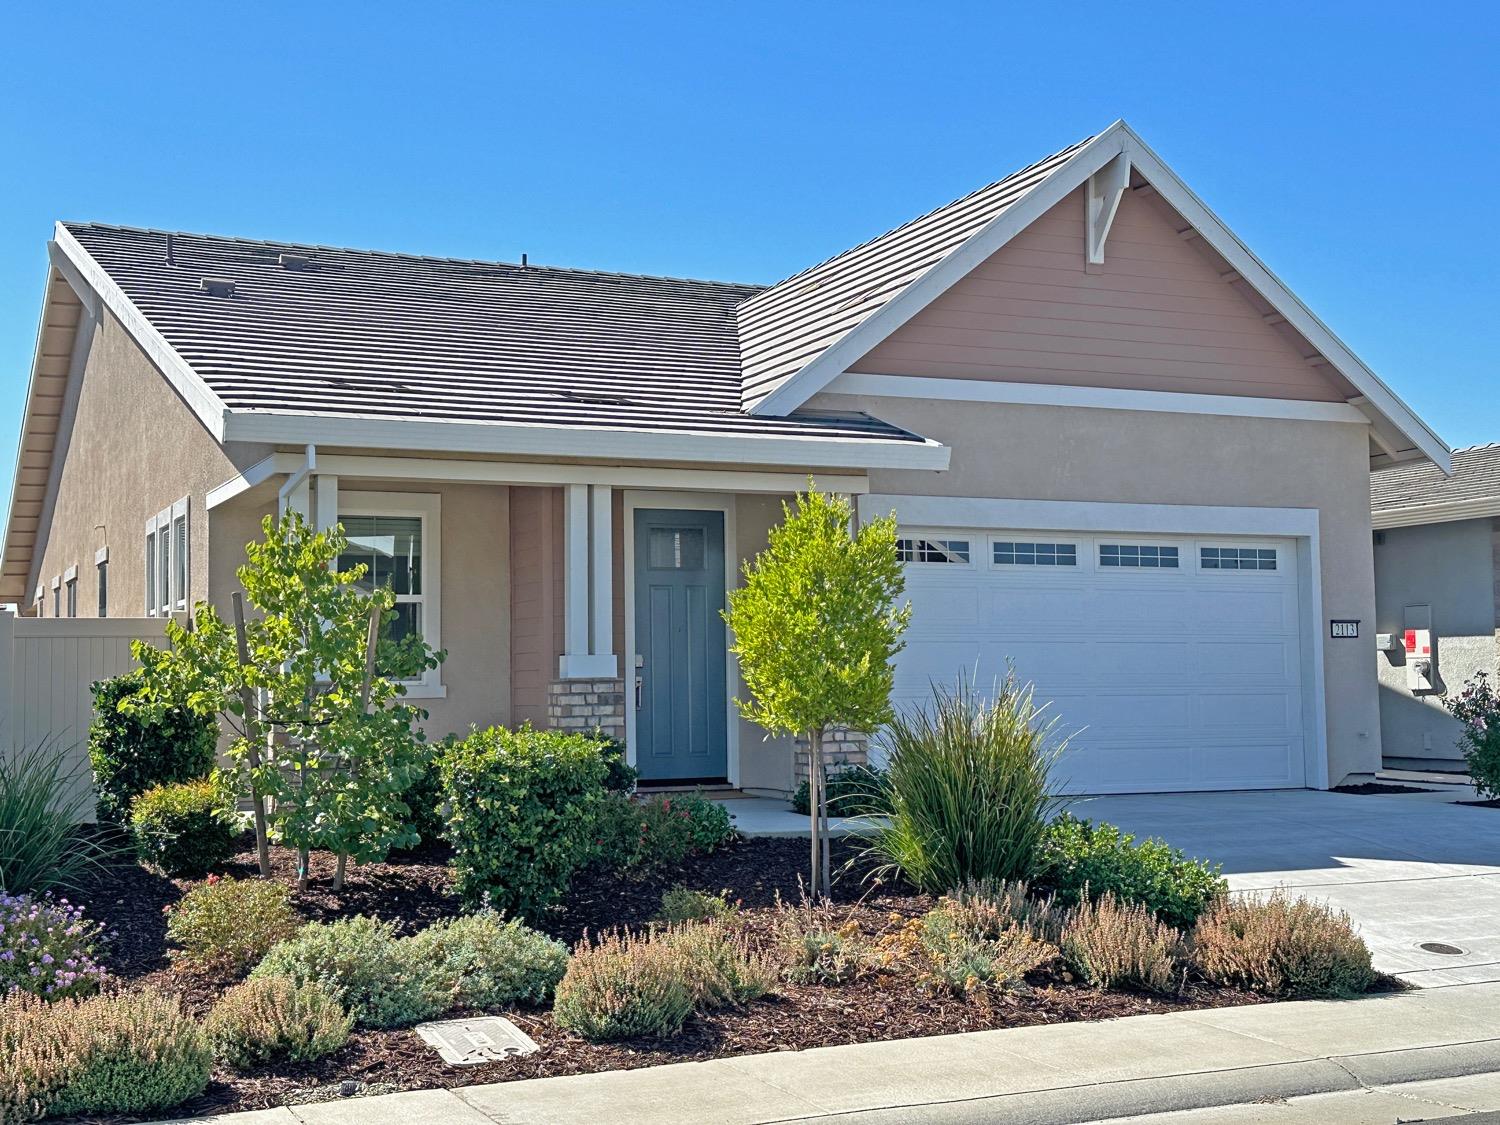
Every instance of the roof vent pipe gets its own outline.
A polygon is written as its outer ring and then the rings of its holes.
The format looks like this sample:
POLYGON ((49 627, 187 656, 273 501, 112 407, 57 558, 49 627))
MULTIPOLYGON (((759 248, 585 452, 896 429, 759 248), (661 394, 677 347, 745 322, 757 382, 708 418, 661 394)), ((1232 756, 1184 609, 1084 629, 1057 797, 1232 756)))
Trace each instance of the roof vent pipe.
POLYGON ((528 267, 528 255, 523 252, 521 256, 521 267, 524 269, 528 267))
POLYGON ((175 235, 168 231, 165 235, 165 260, 167 265, 175 265, 174 248, 175 250, 175 235))
POLYGON ((233 280, 205 277, 200 281, 200 291, 210 296, 224 298, 233 298, 237 284, 233 280))

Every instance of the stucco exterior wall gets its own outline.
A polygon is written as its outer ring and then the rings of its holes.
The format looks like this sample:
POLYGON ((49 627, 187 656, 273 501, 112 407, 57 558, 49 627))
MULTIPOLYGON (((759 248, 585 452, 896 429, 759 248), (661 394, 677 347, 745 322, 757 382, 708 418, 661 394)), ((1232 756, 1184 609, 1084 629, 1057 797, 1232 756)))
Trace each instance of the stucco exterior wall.
MULTIPOLYGON (((948 444, 953 450, 949 471, 876 470, 869 473, 872 493, 1134 503, 1315 508, 1319 513, 1323 621, 1308 623, 1327 635, 1327 618, 1376 619, 1368 489, 1368 436, 1362 424, 1170 414, 1085 408, 944 402, 889 398, 861 398, 859 404, 877 416, 948 444)), ((1370 674, 1369 624, 1358 641, 1323 641, 1330 783, 1380 769, 1380 723, 1376 681, 1370 674)), ((842 396, 822 395, 813 404, 848 409, 856 403, 842 396)))
MULTIPOLYGON (((1376 631, 1400 634, 1405 627, 1405 609, 1409 606, 1430 606, 1434 640, 1436 684, 1440 691, 1455 692, 1479 671, 1497 675, 1494 521, 1487 518, 1382 530, 1374 547, 1376 595, 1376 631)), ((1396 766, 1424 765, 1455 767, 1463 757, 1456 744, 1461 727, 1443 709, 1440 693, 1413 693, 1408 687, 1404 654, 1377 654, 1383 753, 1387 763, 1396 766)))
POLYGON ((269 453, 268 447, 245 444, 219 445, 119 323, 106 312, 94 333, 78 394, 73 430, 57 476, 55 505, 36 554, 26 600, 39 582, 48 586, 47 616, 52 616, 50 582, 73 565, 78 567, 78 615, 95 616, 97 608, 96 550, 108 546, 108 617, 144 617, 144 527, 147 519, 185 496, 189 499, 190 595, 194 600, 208 596, 211 544, 205 493, 269 453))

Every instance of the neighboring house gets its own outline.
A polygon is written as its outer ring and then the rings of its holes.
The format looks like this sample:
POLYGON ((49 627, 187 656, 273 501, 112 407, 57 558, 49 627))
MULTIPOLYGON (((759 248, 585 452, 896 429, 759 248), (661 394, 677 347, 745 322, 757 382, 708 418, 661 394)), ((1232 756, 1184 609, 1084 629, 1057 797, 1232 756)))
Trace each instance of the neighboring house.
POLYGON ((1500 484, 1500 443, 1453 451, 1451 477, 1422 462, 1384 469, 1372 475, 1377 630, 1391 637, 1391 648, 1378 653, 1382 742, 1385 766, 1395 769, 1464 770, 1457 742, 1461 727, 1442 707, 1443 693, 1456 693, 1477 673, 1500 674, 1500 484), (1431 643, 1431 676, 1423 677, 1404 646, 1406 630, 1428 630, 1431 643))
POLYGON ((203 599, 224 607, 259 521, 286 504, 349 534, 349 556, 396 586, 403 629, 419 630, 448 660, 414 689, 438 732, 497 722, 599 726, 622 733, 647 781, 706 780, 783 793, 796 783, 796 751, 737 718, 730 698, 741 689, 718 611, 742 561, 761 549, 786 497, 807 480, 857 496, 861 516, 896 512, 914 615, 895 681, 903 705, 967 671, 996 678, 1010 660, 1077 734, 1062 770, 1072 789, 1093 792, 1327 786, 1380 768, 1379 714, 1367 629, 1375 614, 1368 494, 1371 462, 1448 465, 1447 447, 1232 235, 1126 125, 1121 124, 769 288, 220 238, 90 224, 57 225, 0 588, 38 613, 163 614, 203 599), (1331 619, 1364 621, 1363 639, 1332 639, 1331 619))

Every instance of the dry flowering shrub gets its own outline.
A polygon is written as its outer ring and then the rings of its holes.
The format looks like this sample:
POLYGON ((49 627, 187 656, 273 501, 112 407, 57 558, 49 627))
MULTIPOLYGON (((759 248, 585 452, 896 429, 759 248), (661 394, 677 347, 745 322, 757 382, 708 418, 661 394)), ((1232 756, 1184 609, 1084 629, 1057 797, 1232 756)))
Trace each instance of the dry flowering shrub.
POLYGON ((587 937, 576 946, 566 972, 556 991, 553 1014, 558 1025, 593 1042, 648 1036, 663 1037, 678 1034, 693 1008, 694 998, 691 984, 682 977, 679 961, 667 944, 650 936, 614 932, 591 942, 587 937))
POLYGON ((827 906, 805 900, 798 906, 780 905, 775 927, 776 941, 785 978, 794 983, 805 984, 836 985, 848 983, 877 967, 877 954, 874 946, 862 935, 858 922, 851 920, 839 921, 827 906))
POLYGON ((135 992, 104 994, 81 1000, 65 998, 46 1005, 25 994, 13 993, 0 1006, 0 1119, 7 1123, 45 1116, 116 1113, 152 1113, 169 1108, 204 1091, 214 1063, 208 1041, 199 1025, 184 1013, 176 999, 150 989, 135 992))
POLYGON ((1367 991, 1375 979, 1369 951, 1345 913, 1302 898, 1292 900, 1279 890, 1268 897, 1225 900, 1200 920, 1192 935, 1192 959, 1196 968, 1212 983, 1246 988, 1269 995, 1300 998, 1349 997, 1367 991))
POLYGON ((954 927, 972 936, 994 938, 1014 927, 1018 927, 1040 941, 1055 945, 1061 934, 1062 912, 1056 908, 1052 896, 1036 896, 1026 882, 985 879, 966 883, 940 900, 940 905, 954 927))
POLYGON ((199 966, 229 973, 246 972, 275 945, 294 936, 303 924, 290 902, 290 889, 281 884, 261 879, 238 880, 210 875, 205 882, 189 891, 180 901, 165 908, 168 936, 181 947, 180 959, 199 966))
POLYGON ((345 1044, 353 1022, 336 1000, 321 986, 311 983, 299 984, 282 977, 250 980, 229 990, 216 1003, 205 1022, 205 1030, 218 1057, 231 1066, 243 1070, 281 1060, 297 1062, 319 1059, 345 1044))
POLYGON ((669 950, 683 979, 688 983, 696 1007, 703 1009, 742 1005, 774 991, 780 976, 780 965, 751 941, 744 932, 722 919, 668 926, 658 938, 669 950))
POLYGON ((1159 921, 1142 903, 1123 903, 1107 892, 1092 900, 1086 898, 1069 912, 1062 929, 1060 948, 1065 962, 1087 982, 1097 988, 1136 987, 1150 992, 1169 993, 1180 991, 1185 976, 1182 966, 1183 944, 1181 932, 1159 921))
POLYGON ((46 893, 38 896, 0 894, 0 995, 20 990, 49 999, 83 996, 97 991, 107 974, 96 957, 103 936, 98 925, 85 919, 82 908, 46 893))

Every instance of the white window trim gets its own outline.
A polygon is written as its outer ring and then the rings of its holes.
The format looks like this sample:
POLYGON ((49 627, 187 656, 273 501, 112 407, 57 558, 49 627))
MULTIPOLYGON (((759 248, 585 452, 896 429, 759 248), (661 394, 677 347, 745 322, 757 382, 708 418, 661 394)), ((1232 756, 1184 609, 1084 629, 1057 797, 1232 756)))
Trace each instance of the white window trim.
MULTIPOLYGON (((145 615, 149 617, 165 617, 176 611, 187 611, 190 605, 192 568, 190 503, 188 497, 184 497, 145 520, 143 540, 155 542, 154 550, 143 549, 145 615), (176 564, 176 548, 179 541, 183 548, 183 574, 179 577, 176 564), (177 531, 179 519, 181 523, 180 535, 177 531)), ((96 562, 107 561, 107 547, 101 561, 96 555, 96 562)))
POLYGON ((1019 531, 1013 534, 1008 531, 1005 536, 991 534, 984 537, 984 548, 989 568, 1003 571, 1020 570, 1045 575, 1051 573, 1076 573, 1083 569, 1088 548, 1085 541, 1050 533, 1037 534, 1019 531), (995 561, 994 554, 996 545, 1002 542, 1020 545, 1070 547, 1074 552, 1072 563, 1046 564, 995 561))
MULTIPOLYGON (((441 499, 439 494, 395 492, 359 492, 340 489, 337 494, 338 517, 353 516, 375 517, 382 516, 419 517, 422 522, 423 552, 422 593, 419 598, 422 609, 422 636, 433 651, 441 650, 441 499)), ((446 688, 441 679, 442 665, 427 671, 419 681, 405 681, 407 699, 446 698, 446 688)))

